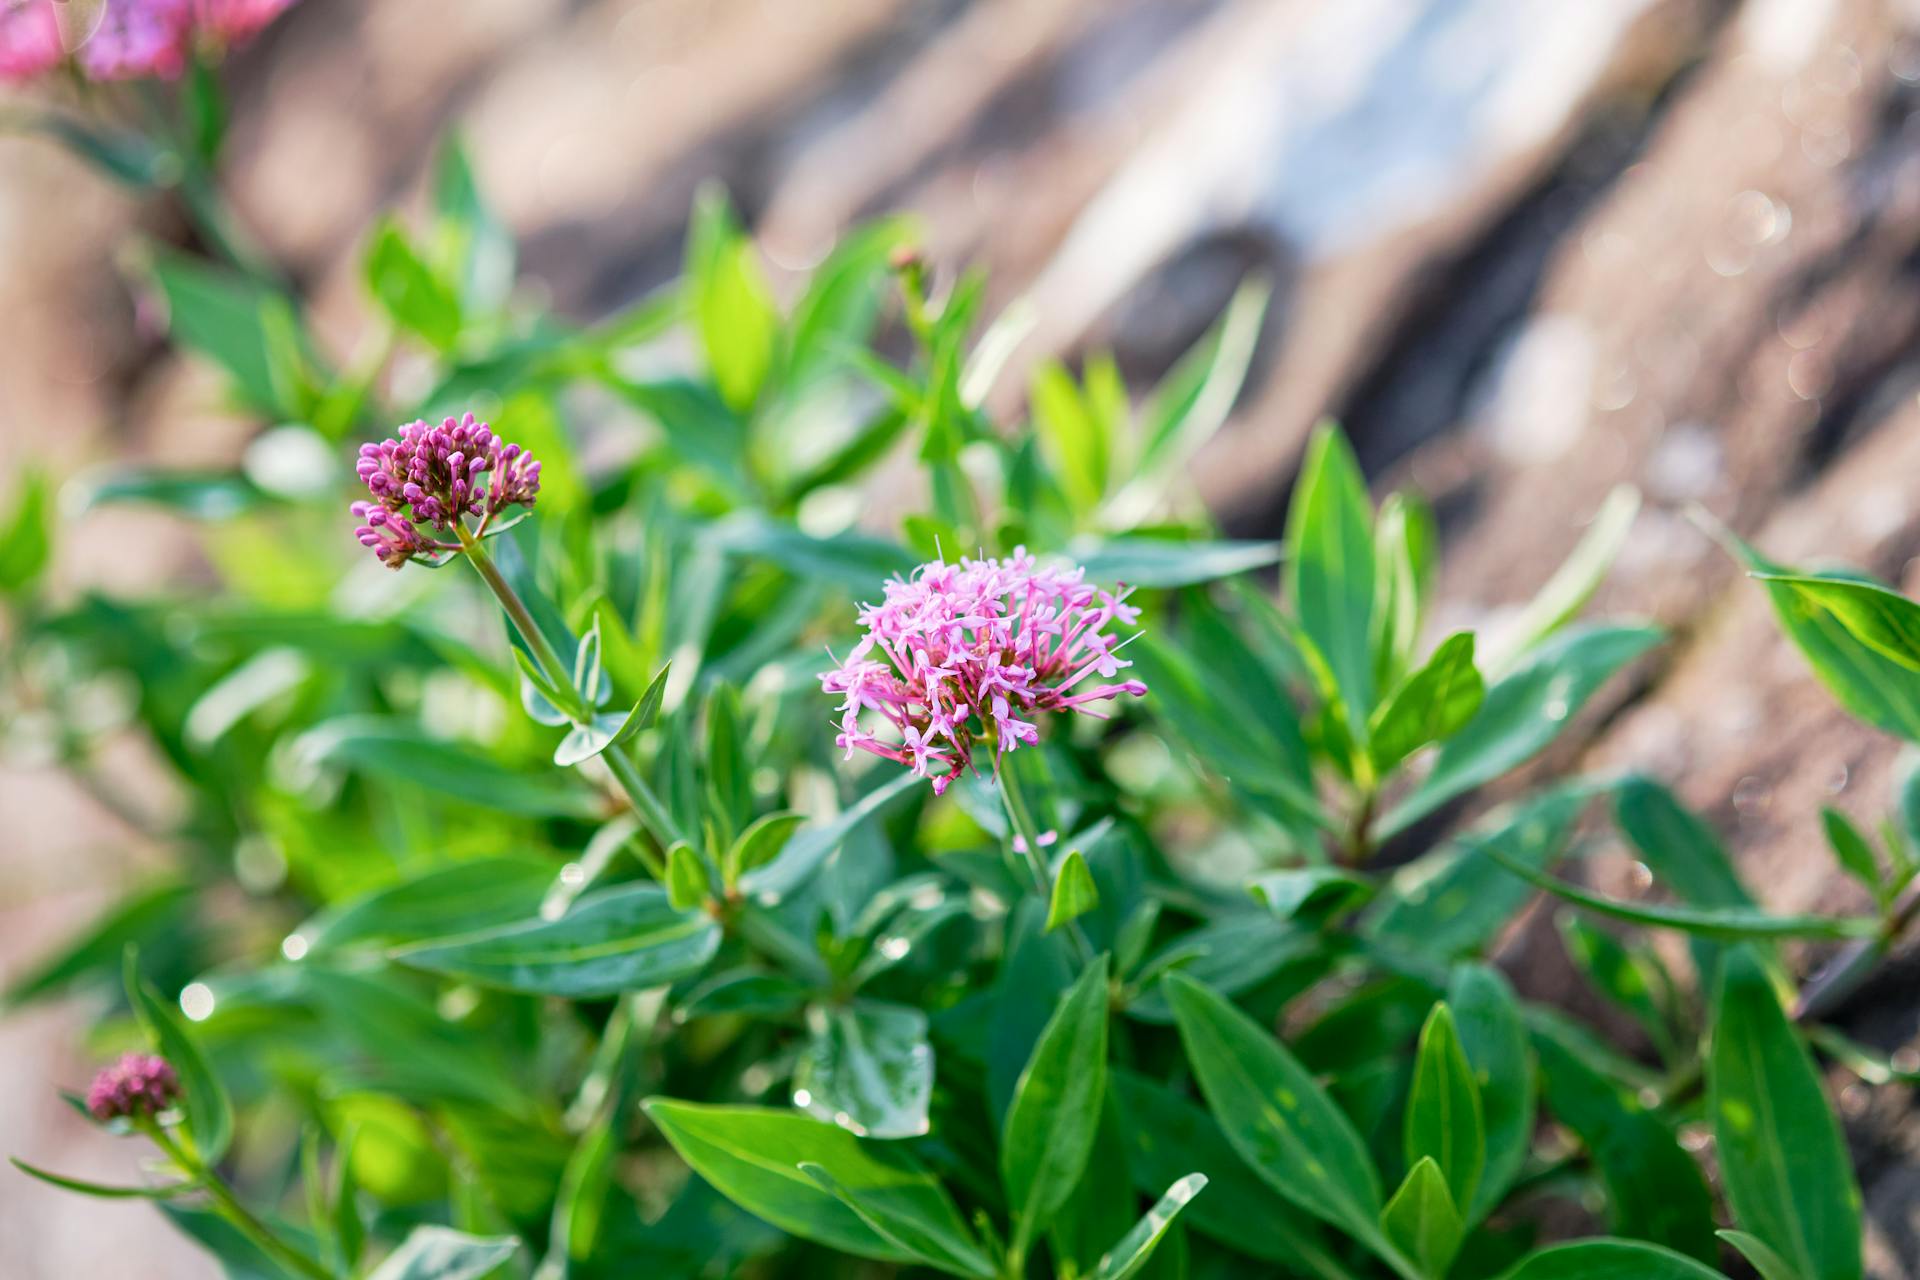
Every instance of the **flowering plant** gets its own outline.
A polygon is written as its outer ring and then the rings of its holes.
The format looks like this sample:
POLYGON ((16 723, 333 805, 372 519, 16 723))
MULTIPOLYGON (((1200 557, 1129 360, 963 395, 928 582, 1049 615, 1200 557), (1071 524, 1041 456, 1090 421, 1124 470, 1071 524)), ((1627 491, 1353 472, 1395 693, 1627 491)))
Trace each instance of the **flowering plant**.
MULTIPOLYGON (((1326 427, 1305 446, 1283 540, 1223 538, 1181 477, 1241 385, 1265 295, 1248 288, 1136 412, 1110 361, 1039 369, 1022 419, 985 409, 1008 328, 984 320, 976 279, 945 280, 893 220, 854 232, 782 308, 724 200, 696 208, 683 280, 591 326, 569 327, 513 295, 513 249, 453 143, 436 170, 429 235, 388 220, 368 238, 365 286, 419 380, 328 357, 276 275, 164 253, 148 264, 181 344, 221 368, 262 428, 230 471, 95 474, 75 482, 67 510, 142 500, 201 523, 220 597, 64 598, 45 587, 56 507, 44 478, 20 482, 0 540, 9 736, 39 723, 53 760, 177 863, 5 991, 6 1007, 82 991, 102 1000, 101 1048, 131 1051, 76 1102, 155 1156, 138 1182, 98 1185, 22 1160, 23 1172, 84 1194, 150 1200, 234 1275, 433 1280, 955 1275, 988 1280, 1284 1275, 1331 1280, 1700 1280, 1742 1256, 1770 1280, 1859 1280, 1863 1231, 1856 1177, 1813 1055, 1875 1084, 1913 1073, 1845 1035, 1847 1005, 1920 910, 1920 784, 1909 778, 1877 842, 1835 811, 1822 826, 1871 907, 1846 916, 1768 913, 1704 821, 1654 779, 1515 776, 1593 717, 1663 638, 1654 626, 1577 620, 1635 515, 1628 491, 1597 513, 1567 568, 1500 632, 1432 634, 1436 521, 1414 496, 1374 501, 1344 434, 1326 427), (1611 1015, 1604 1037, 1557 1009, 1510 942, 1558 946, 1611 1015), (140 734, 183 798, 177 819, 145 811, 107 773, 106 740, 140 734), (1619 899, 1573 883, 1557 864, 1608 844, 1632 851, 1667 897, 1619 899), (904 518, 856 520, 887 463, 914 481, 904 518), (1544 892, 1567 908, 1544 943, 1529 907, 1544 892)), ((1920 741, 1920 606, 1859 575, 1796 573, 1726 537, 1841 704, 1882 730, 1920 741)))

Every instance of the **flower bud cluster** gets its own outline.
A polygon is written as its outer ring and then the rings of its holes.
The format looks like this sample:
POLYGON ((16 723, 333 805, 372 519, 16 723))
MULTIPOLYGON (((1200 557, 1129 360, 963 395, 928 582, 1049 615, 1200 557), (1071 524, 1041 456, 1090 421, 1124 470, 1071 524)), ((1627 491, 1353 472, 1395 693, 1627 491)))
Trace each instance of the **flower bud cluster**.
POLYGON ((180 1098, 180 1083, 175 1069, 163 1058, 152 1054, 129 1053, 98 1073, 86 1095, 87 1110, 98 1120, 152 1117, 170 1108, 180 1098))
POLYGON ((478 517, 483 527, 508 506, 533 506, 539 490, 540 465, 516 444, 507 444, 470 413, 457 420, 450 417, 437 427, 420 420, 400 428, 400 438, 361 446, 356 469, 371 498, 353 503, 351 509, 362 521, 355 534, 386 566, 396 569, 423 552, 457 549, 458 544, 436 540, 422 531, 422 524, 444 533, 456 531, 464 516, 478 517))

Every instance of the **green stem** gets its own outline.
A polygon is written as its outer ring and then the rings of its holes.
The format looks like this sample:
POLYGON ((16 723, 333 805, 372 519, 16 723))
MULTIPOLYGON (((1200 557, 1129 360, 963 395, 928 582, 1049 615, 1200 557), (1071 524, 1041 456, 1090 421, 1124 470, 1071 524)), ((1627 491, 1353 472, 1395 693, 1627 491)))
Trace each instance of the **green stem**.
MULTIPOLYGON (((592 713, 573 688, 573 675, 537 625, 523 600, 503 575, 483 545, 462 523, 457 530, 464 553, 501 605, 547 677, 564 696, 572 693, 572 705, 561 708, 577 724, 591 723, 592 713)), ((600 754, 651 835, 663 850, 686 838, 644 777, 624 746, 613 746, 600 754)), ((655 878, 665 882, 665 864, 654 855, 641 858, 655 878)))
POLYGON ((219 1175, 186 1151, 155 1121, 149 1118, 139 1123, 139 1128, 202 1189, 207 1192, 217 1213, 264 1253, 291 1273, 309 1280, 336 1280, 335 1276, 323 1266, 286 1242, 242 1204, 219 1175))
MULTIPOLYGON (((1036 890, 1044 906, 1051 903, 1053 881, 1048 862, 1041 849, 1038 829, 1025 798, 1014 764, 1010 761, 1003 761, 997 775, 1005 808, 1014 831, 1025 845, 1025 856, 1036 890)), ((1076 919, 1068 922, 1066 928, 1080 962, 1083 966, 1092 961, 1095 953, 1076 919)))

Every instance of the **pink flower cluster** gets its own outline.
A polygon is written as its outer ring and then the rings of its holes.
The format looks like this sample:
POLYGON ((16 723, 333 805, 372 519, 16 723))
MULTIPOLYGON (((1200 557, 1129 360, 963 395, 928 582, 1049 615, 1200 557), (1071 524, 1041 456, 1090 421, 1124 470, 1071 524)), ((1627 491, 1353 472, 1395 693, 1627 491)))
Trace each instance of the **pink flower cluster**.
POLYGON ((180 76, 197 48, 224 47, 248 40, 290 6, 295 0, 0 0, 0 79, 25 82, 60 65, 70 46, 85 77, 97 81, 180 76))
POLYGON ((99 1072, 87 1092, 86 1105, 89 1113, 101 1121, 123 1118, 150 1117, 166 1110, 180 1098, 180 1084, 174 1068, 163 1058, 152 1054, 127 1053, 117 1062, 99 1072))
POLYGON ((480 518, 480 532, 505 508, 515 505, 533 506, 539 489, 540 465, 517 444, 507 444, 470 413, 457 420, 450 417, 437 427, 420 420, 400 428, 400 438, 361 446, 356 470, 372 499, 354 502, 350 510, 364 522, 356 529, 356 537, 390 568, 398 569, 412 557, 425 552, 459 550, 459 544, 436 540, 423 533, 417 525, 426 524, 442 532, 453 532, 466 515, 480 518))
POLYGON ((1081 710, 1099 717, 1087 704, 1147 690, 1140 680, 1111 681, 1120 669, 1132 665, 1116 655, 1125 642, 1107 631, 1108 624, 1135 625, 1140 611, 1126 602, 1126 590, 1116 596, 1084 582, 1084 568, 1044 569, 1021 547, 1009 559, 963 559, 953 566, 939 560, 921 566, 908 578, 888 581, 882 604, 862 606, 859 617, 867 633, 838 667, 820 676, 826 692, 843 695, 836 745, 889 758, 930 779, 937 795, 974 763, 975 745, 990 742, 996 767, 1001 753, 1038 742, 1040 714, 1081 710), (886 739, 862 725, 862 712, 875 711, 893 730, 886 739))

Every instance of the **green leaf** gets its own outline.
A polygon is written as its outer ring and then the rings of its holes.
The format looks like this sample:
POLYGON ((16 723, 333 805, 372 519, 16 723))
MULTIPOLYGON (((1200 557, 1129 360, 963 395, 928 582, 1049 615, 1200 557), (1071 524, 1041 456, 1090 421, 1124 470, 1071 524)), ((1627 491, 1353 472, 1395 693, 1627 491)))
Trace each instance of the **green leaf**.
POLYGON ((1764 967, 1750 951, 1730 951, 1722 965, 1706 1066, 1709 1111, 1714 1125, 1724 1188, 1737 1224, 1786 1258, 1804 1280, 1857 1280, 1862 1274, 1862 1202, 1847 1149, 1809 1053, 1785 1015, 1764 967))
POLYGON ((1538 1087, 1535 1066, 1518 1000, 1499 970, 1482 964, 1465 964, 1455 969, 1446 995, 1457 1025, 1459 1040, 1478 1088, 1485 1133, 1485 1157, 1482 1177, 1463 1217, 1469 1226, 1483 1219, 1500 1201, 1521 1169, 1531 1147, 1538 1087))
POLYGON ((892 541, 852 531, 817 537, 752 512, 740 511, 724 517, 707 526, 701 536, 710 545, 737 557, 770 560, 799 578, 829 581, 852 592, 867 593, 890 576, 911 572, 915 559, 906 549, 892 541))
POLYGON ((824 1165, 803 1161, 798 1167, 802 1173, 857 1214, 875 1232, 926 1265, 952 1274, 989 1280, 998 1273, 992 1262, 949 1205, 930 1204, 922 1188, 912 1188, 904 1195, 893 1185, 881 1181, 856 1190, 843 1185, 824 1165))
POLYGON ((739 230, 723 195, 709 189, 699 196, 689 234, 686 272, 696 324, 716 387, 725 403, 738 414, 754 406, 771 368, 780 320, 752 242, 739 230))
POLYGON ((1432 1156, 1420 1156, 1382 1212, 1381 1225, 1389 1240, 1414 1263, 1421 1274, 1434 1280, 1442 1280, 1462 1242, 1465 1227, 1448 1189, 1447 1180, 1432 1156))
POLYGON ((668 851, 666 887, 670 904, 675 911, 690 912, 704 905, 708 899, 711 889, 707 868, 700 856, 692 847, 684 842, 676 842, 668 851))
POLYGON ((854 804, 826 822, 801 828, 787 841, 773 861, 742 875, 740 885, 742 892, 769 906, 777 902, 806 882, 849 833, 873 817, 882 808, 924 781, 909 773, 902 772, 880 783, 854 804))
POLYGON ((536 919, 396 950, 394 959, 407 965, 490 986, 577 999, 602 998, 677 981, 701 971, 715 953, 722 937, 718 924, 703 912, 687 913, 673 909, 664 890, 651 884, 616 886, 581 897, 570 912, 556 920, 536 919))
POLYGON ((1100 1261, 1093 1280, 1129 1280, 1145 1267, 1174 1221, 1185 1207, 1209 1184, 1208 1176, 1197 1172, 1186 1175, 1174 1182, 1150 1210, 1100 1261))
POLYGON ((1592 1239, 1550 1247, 1530 1255, 1524 1262, 1505 1273, 1499 1280, 1725 1280, 1719 1273, 1682 1255, 1655 1245, 1630 1240, 1592 1239))
MULTIPOLYGON (((1670 790, 1649 778, 1634 776, 1620 782, 1614 796, 1615 821, 1659 881, 1686 902, 1703 907, 1749 908, 1755 905, 1733 869, 1732 862, 1713 831, 1680 803, 1670 790)), ((1696 937, 1690 944, 1700 980, 1710 989, 1717 966, 1719 945, 1696 937)))
POLYGON ((1383 501, 1375 526, 1377 572, 1372 645, 1377 686, 1385 688, 1394 686, 1411 665, 1425 615, 1426 594, 1429 587, 1437 535, 1432 511, 1422 502, 1396 492, 1383 501))
POLYGON ((1867 839, 1846 815, 1828 805, 1822 809, 1823 831, 1840 867, 1872 892, 1878 894, 1883 884, 1876 854, 1867 839))
POLYGON ((1539 1057, 1546 1102, 1555 1117, 1578 1137, 1589 1153, 1609 1198, 1609 1227, 1621 1234, 1652 1240, 1706 1261, 1715 1257, 1712 1199, 1701 1173, 1666 1122, 1643 1105, 1635 1089, 1602 1075, 1584 1060, 1579 1046, 1563 1036, 1556 1024, 1540 1022, 1534 1025, 1534 1045, 1539 1057))
MULTIPOLYGON (((1478 1188, 1485 1161, 1485 1129, 1479 1089, 1446 1004, 1438 1003, 1428 1017, 1419 1038, 1404 1128, 1404 1152, 1410 1167, 1427 1157, 1436 1163, 1452 1206, 1471 1205, 1478 1188)), ((1456 1224, 1454 1244, 1458 1244, 1459 1229, 1456 1224)))
POLYGON ((1327 424, 1317 429, 1306 456, 1288 517, 1286 586, 1302 631, 1333 680, 1329 693, 1344 705, 1346 725, 1355 741, 1364 745, 1375 700, 1371 642, 1375 581, 1372 512, 1365 482, 1345 437, 1337 427, 1327 424))
POLYGON ((450 351, 460 337, 462 322, 459 298, 416 251, 399 224, 391 218, 383 218, 376 227, 364 261, 365 279, 373 296, 400 327, 419 336, 439 351, 450 351))
POLYGON ((1327 1280, 1353 1280, 1353 1275, 1332 1253, 1324 1233, 1311 1217, 1252 1176, 1209 1113, 1147 1078, 1116 1069, 1109 1079, 1126 1122, 1122 1133, 1129 1145, 1128 1164, 1135 1188, 1149 1194, 1181 1176, 1176 1170, 1200 1170, 1211 1179, 1208 1195, 1195 1201, 1184 1220, 1197 1230, 1241 1252, 1327 1280))
POLYGON ((613 714, 599 714, 587 723, 575 724, 555 748, 553 762, 556 767, 566 768, 576 766, 599 755, 611 747, 626 725, 626 718, 613 714))
MULTIPOLYGON (((1729 549, 1766 588, 1780 625, 1839 703, 1854 716, 1909 741, 1920 741, 1920 674, 1858 639, 1831 610, 1787 581, 1769 580, 1794 575, 1792 570, 1766 559, 1751 547, 1722 530, 1722 537, 1729 549)), ((1867 585, 1880 585, 1860 577, 1867 585)))
POLYGON ((1756 573, 1762 581, 1785 585, 1831 613, 1854 638, 1876 653, 1914 671, 1920 671, 1920 605, 1879 583, 1841 575, 1756 573))
POLYGON ((1076 512, 1091 512, 1105 495, 1110 472, 1113 443, 1107 422, 1097 413, 1061 363, 1049 359, 1037 368, 1030 389, 1030 403, 1034 428, 1063 489, 1076 512))
POLYGON ((862 1136, 890 1139, 924 1136, 929 1130, 928 1114, 934 1078, 934 1054, 928 1039, 927 1015, 915 1008, 861 999, 839 1005, 815 1006, 808 1011, 809 1041, 794 1069, 794 1105, 862 1136))
POLYGON ((168 470, 115 464, 90 471, 75 479, 70 488, 74 507, 79 513, 105 506, 128 504, 150 504, 189 518, 218 522, 270 506, 273 499, 243 474, 234 472, 168 470))
POLYGON ((1173 968, 1222 995, 1233 996, 1251 990, 1291 966, 1319 969, 1328 962, 1329 947, 1321 932, 1296 921, 1283 921, 1264 911, 1244 911, 1223 916, 1168 942, 1146 962, 1134 981, 1143 989, 1127 1008, 1128 1016, 1151 1023, 1171 1023, 1174 1019, 1165 992, 1155 979, 1173 968))
POLYGON ((138 1198, 151 1199, 166 1199, 197 1190, 196 1183, 184 1182, 154 1186, 116 1186, 100 1184, 55 1173, 38 1167, 16 1157, 8 1157, 14 1167, 31 1177, 61 1189, 97 1198, 112 1199, 138 1198))
POLYGON ((10 513, 0 528, 0 593, 17 594, 32 584, 44 570, 51 558, 53 518, 52 488, 44 472, 28 466, 20 472, 10 513))
POLYGON ((742 875, 770 863, 777 857, 804 822, 805 816, 795 811, 785 810, 762 816, 749 825, 733 843, 725 855, 723 866, 725 883, 730 887, 738 883, 742 875))
POLYGON ((868 1213, 876 1201, 885 1201, 887 1213, 874 1219, 894 1231, 900 1221, 937 1225, 943 1239, 967 1239, 966 1229, 945 1190, 896 1145, 864 1140, 839 1127, 793 1112, 742 1106, 715 1106, 654 1097, 643 1102, 643 1110, 694 1171, 735 1204, 786 1232, 846 1253, 909 1265, 922 1260, 801 1171, 802 1164, 816 1165, 846 1191, 859 1194, 868 1213))
POLYGON ((521 1246, 515 1237, 480 1237, 438 1226, 416 1226, 406 1240, 371 1273, 368 1280, 481 1280, 514 1255, 521 1246))
POLYGON ((1732 1230, 1721 1230, 1716 1232, 1717 1237, 1737 1250, 1754 1268, 1762 1280, 1803 1280, 1799 1273, 1765 1242, 1748 1233, 1732 1230))
POLYGON ((671 662, 663 666, 616 731, 609 746, 620 746, 653 725, 657 719, 663 701, 665 688, 671 669, 671 662))
POLYGON ((1087 581, 1153 588, 1189 586, 1239 575, 1280 562, 1284 552, 1281 543, 1256 541, 1185 541, 1139 536, 1070 543, 1069 554, 1085 568, 1087 581))
POLYGON ((1533 651, 1517 669, 1488 690, 1477 714, 1442 747, 1428 776, 1382 820, 1378 835, 1383 839, 1404 829, 1452 799, 1523 764, 1552 742, 1593 694, 1612 674, 1648 650, 1661 636, 1656 628, 1637 626, 1571 627, 1533 651))
POLYGON ((314 955, 358 943, 386 947, 516 922, 536 912, 556 873, 551 862, 529 857, 482 858, 432 869, 328 908, 304 921, 290 937, 300 939, 294 950, 314 955))
POLYGON ((125 953, 124 976, 129 1002, 155 1053, 173 1065, 181 1083, 187 1132, 200 1159, 209 1166, 218 1163, 231 1144, 234 1122, 232 1103, 223 1084, 193 1037, 189 1036, 175 1006, 139 977, 136 952, 130 946, 125 953))
POLYGON ((1830 939, 1871 937, 1880 927, 1877 919, 1870 917, 1837 917, 1813 915, 1774 915, 1752 908, 1706 908, 1621 902, 1596 895, 1519 861, 1489 842, 1474 841, 1478 850, 1517 876, 1569 902, 1605 916, 1653 927, 1673 928, 1704 937, 1722 940, 1740 940, 1789 937, 1830 939))
POLYGON ((1103 955, 1065 993, 1045 1026, 1018 1081, 1004 1124, 1000 1169, 1013 1221, 1013 1253, 1020 1256, 1070 1195, 1092 1151, 1106 1086, 1108 1025, 1108 961, 1103 955))
POLYGON ((1489 674, 1504 675, 1512 664, 1571 620, 1591 597, 1618 555, 1640 507, 1640 494, 1632 486, 1622 485, 1612 490, 1572 553, 1514 621, 1488 647, 1485 664, 1489 674))
POLYGON ((530 773, 504 766, 476 748, 434 740, 413 725, 374 717, 350 716, 324 721, 300 736, 292 745, 292 756, 310 765, 328 765, 355 770, 382 785, 422 788, 491 810, 533 817, 557 816, 591 818, 601 810, 597 796, 570 776, 530 773))
POLYGON ((1373 716, 1370 749, 1375 769, 1384 774, 1421 747, 1451 737, 1473 719, 1485 696, 1485 687, 1474 665, 1475 638, 1471 632, 1458 632, 1444 640, 1422 668, 1408 677, 1373 716))
POLYGON ((152 276, 167 305, 170 331, 176 341, 212 359, 230 374, 237 388, 252 406, 290 420, 300 418, 302 406, 283 366, 283 356, 274 350, 273 327, 285 325, 290 305, 285 298, 266 287, 245 278, 178 255, 162 253, 152 261, 152 276))
POLYGON ((1379 1180, 1362 1138, 1305 1067, 1277 1040, 1221 996, 1175 971, 1162 980, 1189 1061, 1212 1113, 1240 1157, 1277 1192, 1302 1209, 1342 1229, 1378 1251, 1384 1243, 1377 1222, 1382 1207, 1379 1180))
POLYGON ((1661 978, 1654 958, 1640 949, 1631 949, 1608 933, 1592 925, 1574 913, 1566 913, 1557 921, 1567 953, 1576 967, 1600 996, 1629 1014, 1644 1029, 1663 1059, 1673 1061, 1677 1049, 1666 1012, 1659 1000, 1661 978))
POLYGON ((1045 929, 1050 932, 1096 908, 1099 902, 1098 891, 1085 858, 1079 849, 1069 852, 1059 868, 1051 893, 1045 929))
POLYGON ((1358 873, 1332 866, 1309 866, 1260 874, 1249 883, 1249 891, 1279 920, 1303 919, 1313 923, 1319 923, 1353 910, 1371 898, 1376 888, 1373 882, 1358 873))

